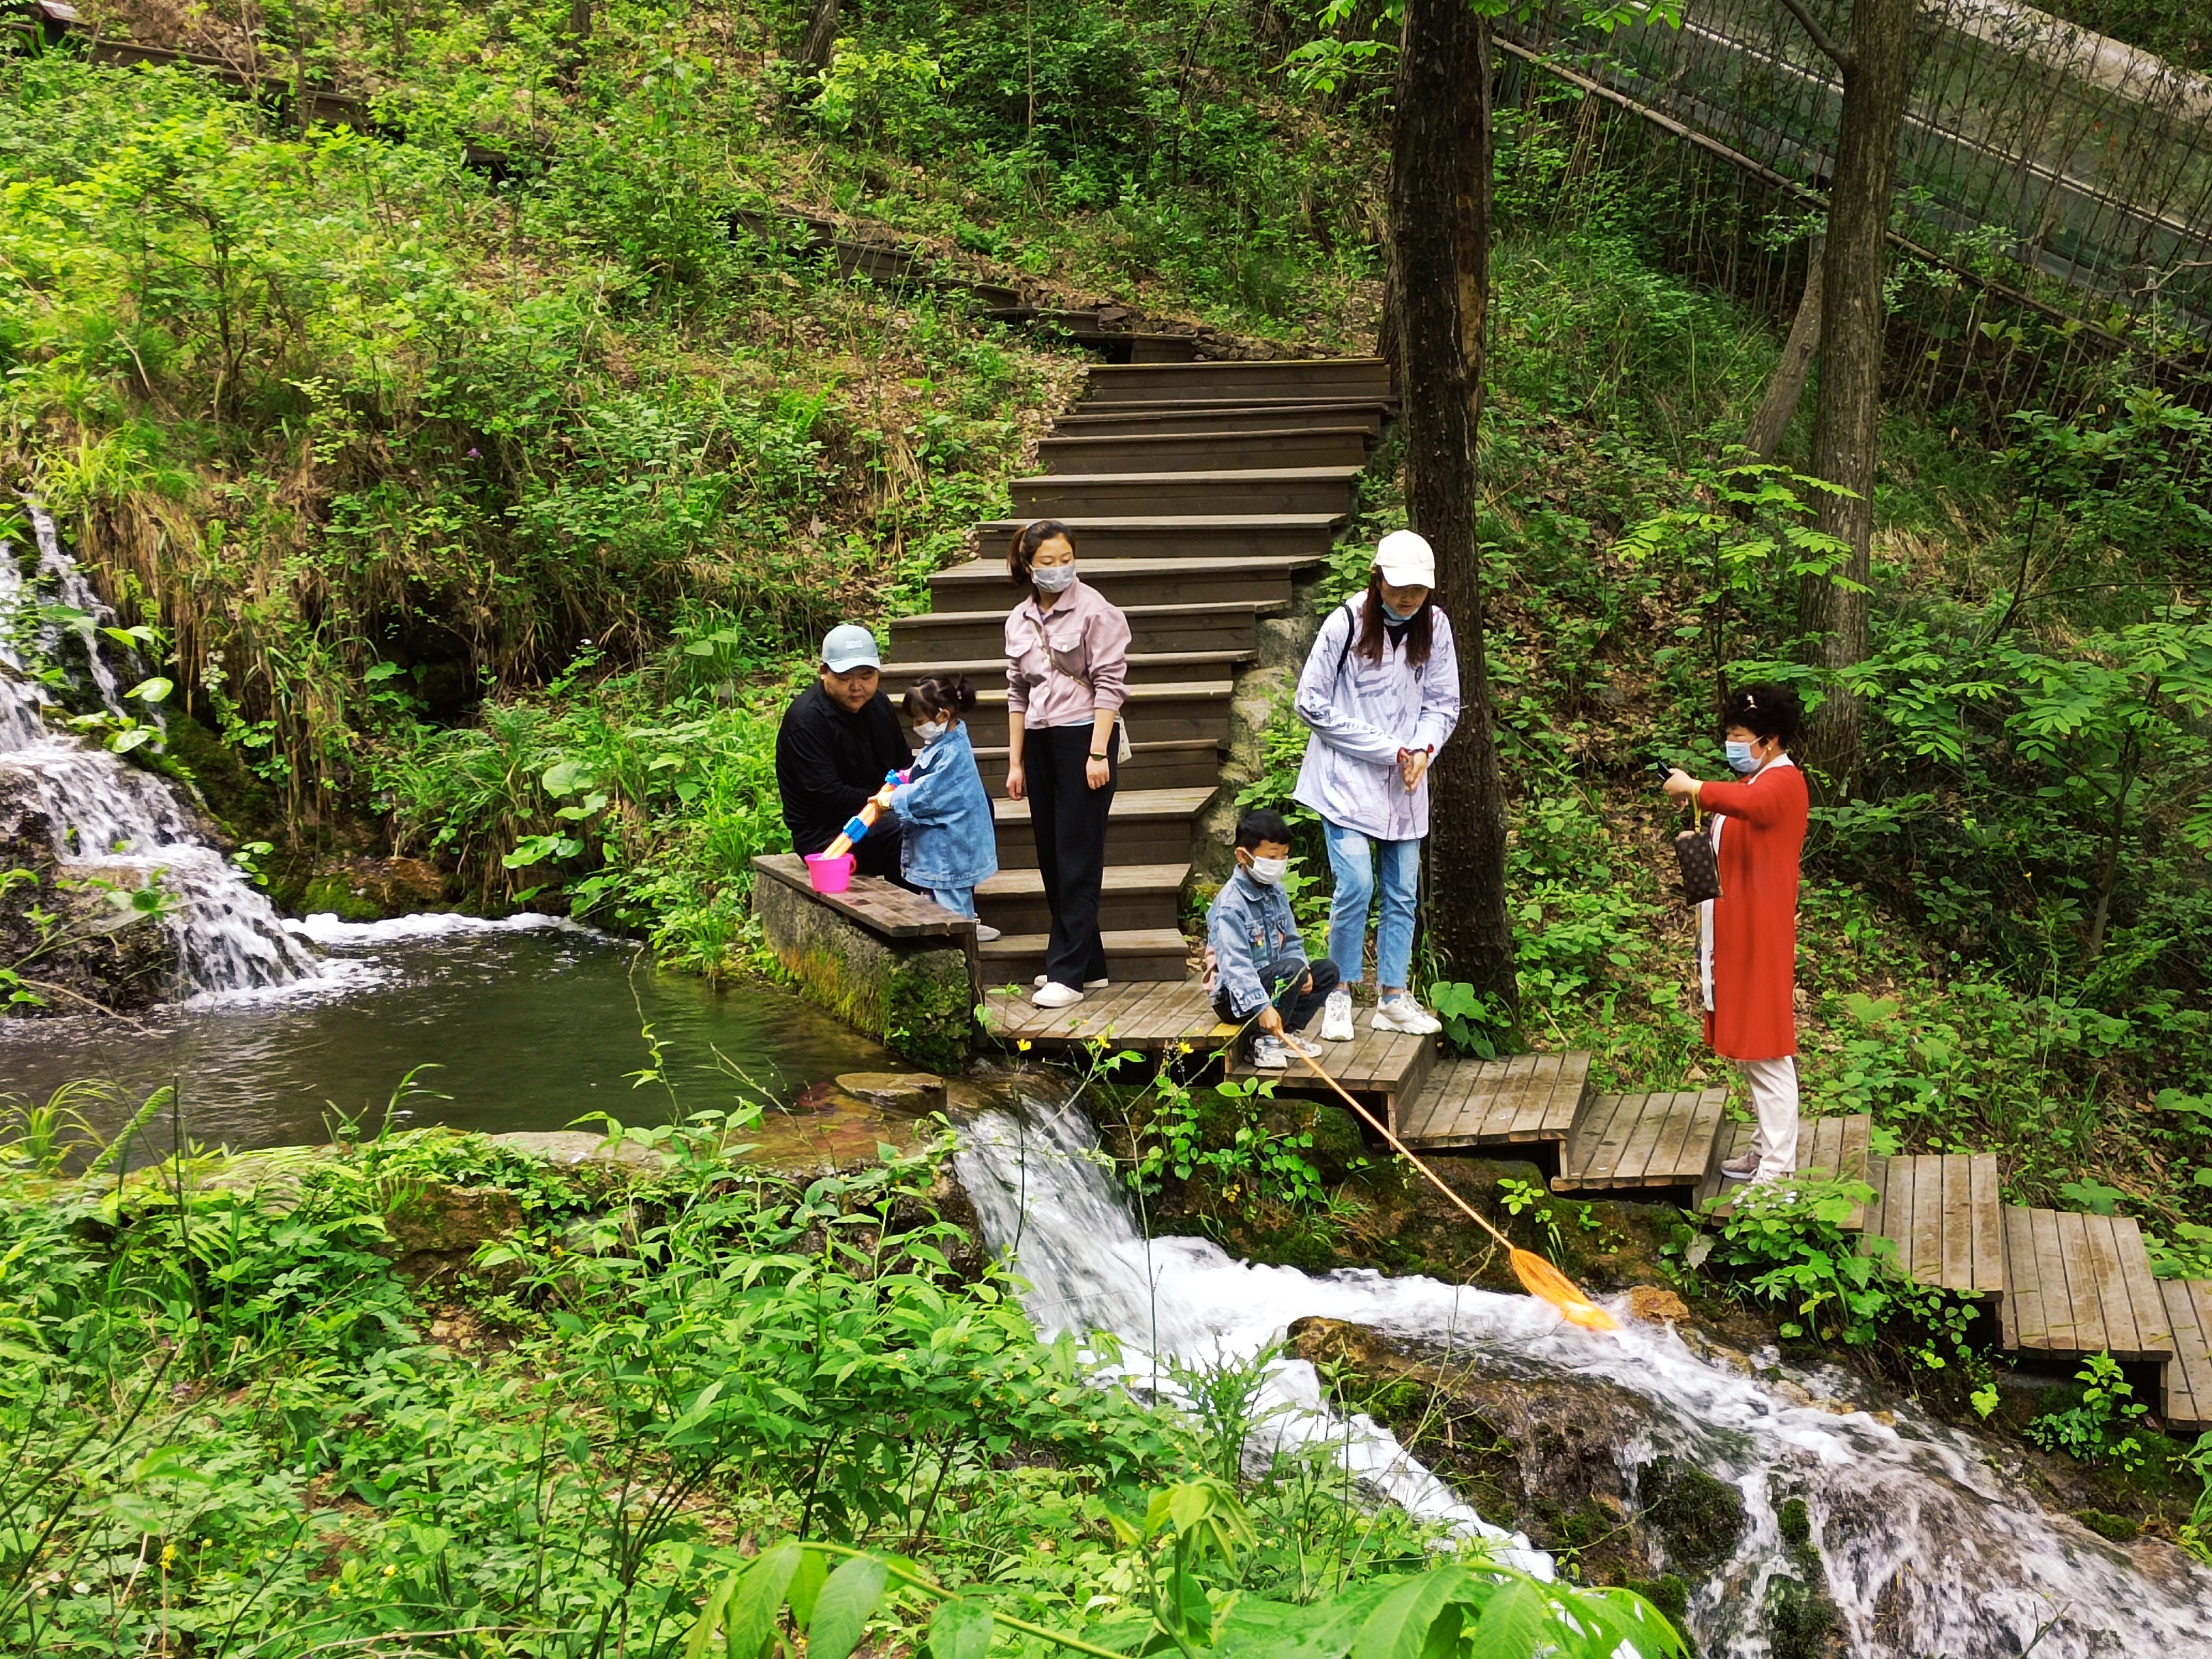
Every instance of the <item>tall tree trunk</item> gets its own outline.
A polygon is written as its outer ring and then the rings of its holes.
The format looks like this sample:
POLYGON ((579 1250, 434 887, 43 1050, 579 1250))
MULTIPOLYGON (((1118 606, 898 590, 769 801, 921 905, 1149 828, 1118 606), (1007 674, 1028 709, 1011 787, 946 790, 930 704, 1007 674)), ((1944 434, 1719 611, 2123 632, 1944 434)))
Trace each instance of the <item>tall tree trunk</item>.
POLYGON ((1820 340, 1824 286, 1824 250, 1816 244, 1807 271, 1803 292, 1789 336, 1763 401, 1747 431, 1743 444, 1760 462, 1771 462, 1799 406, 1820 340))
MULTIPOLYGON (((1844 97, 1824 257, 1821 358, 1811 471, 1853 492, 1848 499, 1822 494, 1817 507, 1818 526, 1847 544, 1850 552, 1838 577, 1806 577, 1800 586, 1799 617, 1817 665, 1832 672, 1849 668, 1869 655, 1872 501, 1878 456, 1885 316, 1886 234, 1893 197, 1898 141, 1912 70, 1911 48, 1918 0, 1855 0, 1850 46, 1843 65, 1844 97)), ((1838 796, 1848 793, 1860 768, 1862 708, 1858 698, 1832 685, 1809 724, 1805 757, 1838 796)))
POLYGON ((1518 1007, 1512 936, 1504 902, 1505 815, 1485 657, 1475 452, 1481 401, 1490 234, 1489 25, 1462 0, 1407 0, 1396 94, 1391 200, 1409 519, 1437 553, 1439 600, 1454 626, 1463 705, 1459 726, 1436 761, 1431 814, 1430 938, 1457 977, 1518 1007))
POLYGON ((840 11, 839 0, 815 0, 799 47, 799 61, 809 71, 818 74, 829 68, 834 58, 840 11))

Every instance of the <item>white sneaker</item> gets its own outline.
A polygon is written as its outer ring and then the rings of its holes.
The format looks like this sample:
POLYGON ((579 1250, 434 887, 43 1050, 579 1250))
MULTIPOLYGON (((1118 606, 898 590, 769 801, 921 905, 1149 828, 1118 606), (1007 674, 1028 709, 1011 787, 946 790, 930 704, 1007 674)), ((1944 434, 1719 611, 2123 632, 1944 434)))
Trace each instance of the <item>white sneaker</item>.
POLYGON ((1289 1054, 1288 1047, 1283 1041, 1271 1035, 1262 1034, 1255 1038, 1251 1052, 1251 1063, 1255 1070, 1279 1072, 1286 1069, 1289 1054))
POLYGON ((1348 988, 1340 986, 1329 993, 1324 1006, 1322 1022, 1319 1035, 1320 1041, 1328 1042, 1341 1042, 1353 1041, 1356 1036, 1351 994, 1348 988))
POLYGON ((1378 1004, 1372 1017, 1371 1029, 1380 1031, 1391 1031, 1425 1036, 1438 1032, 1443 1028, 1441 1023, 1422 1008, 1407 994, 1401 993, 1378 1004))
POLYGON ((996 928, 978 921, 975 930, 975 936, 979 943, 996 940, 1002 936, 1001 931, 996 928))
MULTIPOLYGON (((1111 983, 1109 977, 1102 977, 1084 981, 1083 988, 1086 992, 1105 988, 1111 983)), ((1048 984, 1048 975, 1041 973, 1033 977, 1033 988, 1041 988, 1048 984)))
POLYGON ((1048 982, 1034 991, 1030 1000, 1035 1007, 1054 1009, 1073 1006, 1085 1000, 1085 993, 1076 988, 1055 982, 1048 982))

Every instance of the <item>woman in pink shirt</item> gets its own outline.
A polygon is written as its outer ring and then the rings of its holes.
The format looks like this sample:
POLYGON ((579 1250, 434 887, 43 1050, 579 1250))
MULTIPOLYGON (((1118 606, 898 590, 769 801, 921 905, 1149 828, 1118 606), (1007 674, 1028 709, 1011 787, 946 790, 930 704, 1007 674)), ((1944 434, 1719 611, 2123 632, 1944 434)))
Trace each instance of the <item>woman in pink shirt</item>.
POLYGON ((1098 923, 1108 819, 1118 771, 1116 722, 1124 700, 1130 629, 1126 615, 1078 579, 1072 539, 1064 524, 1048 520, 1033 522, 1014 536, 1009 555, 1010 580, 1031 590, 1008 616, 1004 633, 1009 693, 1008 795, 1029 802, 1040 872, 1052 920, 1045 971, 1036 978, 1032 1002, 1043 1008, 1069 1006, 1108 982, 1107 960, 1098 923))

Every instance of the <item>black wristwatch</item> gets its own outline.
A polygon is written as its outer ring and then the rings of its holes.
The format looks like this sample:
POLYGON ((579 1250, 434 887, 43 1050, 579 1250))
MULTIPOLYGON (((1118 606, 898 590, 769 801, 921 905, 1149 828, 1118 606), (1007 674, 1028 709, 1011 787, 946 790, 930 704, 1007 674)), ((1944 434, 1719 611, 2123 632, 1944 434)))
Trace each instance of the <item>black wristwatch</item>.
POLYGON ((1091 751, 1088 757, 1089 760, 1098 761, 1103 761, 1109 758, 1106 753, 1097 751, 1091 751))

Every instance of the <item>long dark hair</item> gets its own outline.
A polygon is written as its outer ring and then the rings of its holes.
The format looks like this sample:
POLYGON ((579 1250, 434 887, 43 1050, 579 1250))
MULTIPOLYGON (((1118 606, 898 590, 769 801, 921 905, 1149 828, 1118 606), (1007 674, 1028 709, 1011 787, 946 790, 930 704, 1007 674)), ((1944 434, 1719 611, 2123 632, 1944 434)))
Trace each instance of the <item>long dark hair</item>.
MULTIPOLYGON (((1353 650, 1365 661, 1378 665, 1382 659, 1386 645, 1380 571, 1372 572, 1362 608, 1359 631, 1353 650)), ((1425 666, 1433 646, 1434 591, 1430 592, 1407 626, 1405 641, 1407 665, 1416 670, 1425 666)))
POLYGON ((1036 551, 1047 542, 1057 537, 1067 539, 1073 548, 1073 538, 1064 524, 1055 520, 1045 519, 1030 522, 1015 534, 1009 547, 1008 562, 1011 585, 1027 586, 1032 582, 1032 561, 1036 551))
POLYGON ((977 705, 977 693, 965 677, 956 675, 927 677, 905 692, 901 704, 908 723, 918 724, 941 716, 963 717, 977 705))

